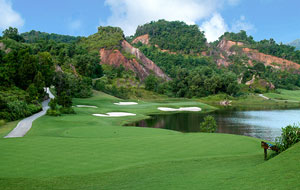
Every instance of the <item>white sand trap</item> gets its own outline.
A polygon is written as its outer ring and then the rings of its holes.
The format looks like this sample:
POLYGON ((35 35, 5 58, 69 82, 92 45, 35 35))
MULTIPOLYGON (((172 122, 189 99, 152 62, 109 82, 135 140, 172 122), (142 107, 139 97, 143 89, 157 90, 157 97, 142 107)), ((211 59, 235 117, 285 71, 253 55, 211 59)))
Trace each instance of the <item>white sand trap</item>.
POLYGON ((84 108, 99 108, 97 106, 83 105, 78 105, 75 107, 84 108))
POLYGON ((116 105, 136 105, 139 103, 133 102, 121 102, 117 103, 113 103, 116 105))
POLYGON ((164 111, 171 111, 169 112, 174 111, 188 111, 197 112, 202 110, 201 108, 197 107, 181 107, 178 109, 172 108, 162 107, 158 107, 159 110, 164 111))
POLYGON ((102 117, 121 117, 130 116, 134 116, 137 114, 122 112, 108 112, 110 113, 102 114, 93 114, 93 116, 102 117))

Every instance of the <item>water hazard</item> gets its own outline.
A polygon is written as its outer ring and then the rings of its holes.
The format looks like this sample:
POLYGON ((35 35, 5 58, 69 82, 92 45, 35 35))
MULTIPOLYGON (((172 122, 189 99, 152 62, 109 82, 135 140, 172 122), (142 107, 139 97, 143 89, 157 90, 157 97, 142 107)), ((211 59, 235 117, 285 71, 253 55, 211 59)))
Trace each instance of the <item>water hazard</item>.
POLYGON ((300 109, 294 110, 277 110, 255 111, 244 111, 222 110, 207 114, 199 113, 180 113, 161 115, 154 115, 147 119, 131 124, 129 126, 149 127, 156 128, 162 128, 166 129, 179 131, 184 132, 199 132, 200 128, 199 129, 200 124, 203 120, 206 115, 212 115, 215 119, 218 125, 217 132, 220 133, 236 134, 254 137, 266 140, 274 141, 276 137, 280 136, 281 132, 281 128, 293 124, 298 124, 300 121, 300 109))

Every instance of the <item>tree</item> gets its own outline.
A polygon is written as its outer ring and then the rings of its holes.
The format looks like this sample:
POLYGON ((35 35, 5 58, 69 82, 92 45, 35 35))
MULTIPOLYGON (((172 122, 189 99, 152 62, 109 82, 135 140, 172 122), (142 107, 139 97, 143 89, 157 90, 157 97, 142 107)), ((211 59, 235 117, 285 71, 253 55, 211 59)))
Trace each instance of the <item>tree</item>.
POLYGON ((158 80, 154 75, 150 74, 145 80, 145 89, 148 90, 152 91, 156 90, 156 89, 158 85, 158 80))
POLYGON ((214 133, 216 131, 217 125, 215 120, 213 116, 206 116, 204 119, 204 123, 203 121, 200 125, 200 130, 201 132, 214 133))
POLYGON ((65 108, 70 108, 72 105, 72 99, 70 95, 68 95, 68 93, 64 91, 57 97, 57 100, 58 104, 64 107, 65 108))
POLYGON ((29 96, 29 100, 32 100, 30 101, 34 100, 38 100, 39 98, 39 94, 37 89, 35 85, 34 84, 30 84, 26 91, 28 92, 29 96))
POLYGON ((54 70, 55 70, 51 55, 50 53, 46 52, 42 52, 38 53, 38 64, 39 70, 41 73, 43 77, 44 83, 45 81, 45 86, 43 87, 50 87, 50 86, 52 83, 53 78, 54 74, 54 70))
POLYGON ((14 40, 18 42, 23 42, 25 41, 23 37, 20 35, 19 34, 18 30, 17 28, 9 27, 9 28, 3 31, 3 38, 9 38, 14 40))
POLYGON ((50 109, 52 110, 56 110, 57 108, 57 99, 55 98, 53 99, 51 99, 49 103, 50 109))
POLYGON ((34 79, 34 81, 33 81, 38 93, 38 97, 41 98, 43 98, 45 95, 45 89, 44 91, 45 84, 44 79, 41 73, 42 72, 38 72, 34 79))

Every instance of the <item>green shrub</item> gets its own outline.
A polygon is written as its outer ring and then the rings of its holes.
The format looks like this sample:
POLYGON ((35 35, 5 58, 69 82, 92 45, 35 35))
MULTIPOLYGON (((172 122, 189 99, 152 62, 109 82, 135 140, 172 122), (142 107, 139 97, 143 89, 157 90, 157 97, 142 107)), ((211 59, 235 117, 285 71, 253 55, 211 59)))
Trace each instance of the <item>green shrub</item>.
POLYGON ((6 123, 5 120, 0 120, 0 126, 6 125, 4 124, 6 123))
POLYGON ((213 133, 216 131, 217 125, 215 120, 213 116, 207 116, 204 118, 204 122, 200 123, 200 132, 213 133))
POLYGON ((57 99, 55 98, 53 99, 51 99, 49 103, 49 106, 51 110, 56 110, 57 108, 57 99))
POLYGON ((298 126, 294 124, 293 126, 291 125, 288 126, 284 128, 282 128, 282 132, 281 136, 276 139, 276 145, 279 149, 280 152, 284 151, 293 145, 299 142, 300 142, 300 129, 298 124, 298 126))
POLYGON ((59 110, 56 110, 48 109, 46 114, 50 116, 60 116, 61 114, 59 110))
POLYGON ((61 107, 59 110, 60 113, 65 114, 75 114, 75 112, 73 108, 71 107, 61 107))

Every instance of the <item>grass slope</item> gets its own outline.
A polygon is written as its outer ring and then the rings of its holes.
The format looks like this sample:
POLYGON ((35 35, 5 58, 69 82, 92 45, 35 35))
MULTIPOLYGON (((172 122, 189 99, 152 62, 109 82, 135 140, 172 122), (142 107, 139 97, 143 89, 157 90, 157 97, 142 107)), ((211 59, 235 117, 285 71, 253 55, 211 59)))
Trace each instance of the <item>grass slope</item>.
POLYGON ((264 94, 266 96, 272 99, 268 100, 261 97, 257 94, 253 94, 242 96, 237 98, 224 95, 217 95, 205 97, 200 99, 201 102, 218 107, 220 107, 220 101, 229 100, 233 102, 231 104, 233 108, 237 108, 240 110, 252 110, 250 109, 257 110, 279 109, 295 108, 299 108, 300 107, 300 103, 294 101, 299 100, 300 95, 300 91, 281 90, 281 94, 272 93, 268 93, 264 94), (275 99, 275 97, 279 97, 280 96, 284 97, 286 101, 275 99))
POLYGON ((293 90, 295 91, 281 89, 281 90, 278 91, 281 93, 269 93, 263 94, 266 96, 272 99, 278 100, 295 101, 300 102, 300 90, 293 90))
POLYGON ((18 121, 14 121, 3 124, 5 125, 0 126, 0 138, 3 138, 5 136, 11 131, 15 128, 20 120, 16 120, 18 121))
POLYGON ((286 152, 267 162, 263 161, 263 152, 260 146, 260 140, 244 136, 221 134, 191 133, 182 133, 168 130, 130 127, 123 127, 119 125, 132 120, 145 118, 147 114, 160 112, 155 108, 159 106, 177 107, 184 106, 199 106, 208 111, 214 108, 207 105, 190 101, 148 102, 139 101, 139 105, 129 106, 119 106, 112 104, 121 100, 97 91, 94 97, 87 99, 75 99, 74 104, 95 105, 100 108, 75 108, 77 114, 59 117, 44 116, 35 121, 32 129, 26 137, 14 139, 0 139, 0 190, 37 189, 45 190, 50 189, 196 189, 250 189, 254 186, 275 189, 279 187, 294 187, 300 185, 299 174, 294 172, 299 171, 299 154, 300 146, 296 145, 286 152), (105 113, 109 111, 123 111, 137 113, 137 117, 115 118, 104 118, 91 116, 92 113, 105 113), (274 177, 271 184, 269 180, 264 180, 268 176, 274 177), (288 184, 284 179, 289 179, 288 184))

